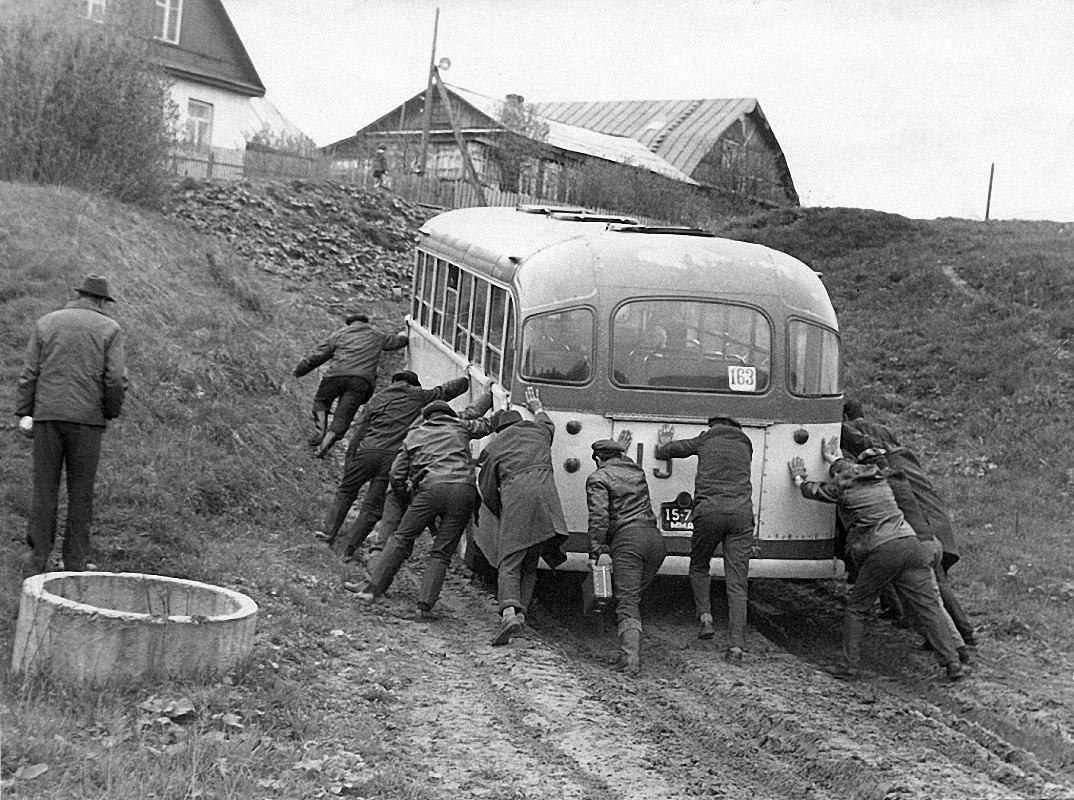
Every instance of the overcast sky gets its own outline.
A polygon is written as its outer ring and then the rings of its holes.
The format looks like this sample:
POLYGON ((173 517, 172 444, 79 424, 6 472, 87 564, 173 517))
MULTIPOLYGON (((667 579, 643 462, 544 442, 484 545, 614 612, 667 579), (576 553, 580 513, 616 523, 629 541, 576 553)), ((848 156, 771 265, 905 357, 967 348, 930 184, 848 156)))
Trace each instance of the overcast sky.
POLYGON ((435 9, 440 8, 437 56, 452 60, 444 80, 495 98, 514 91, 530 101, 756 97, 782 147, 803 205, 871 208, 916 217, 984 217, 990 163, 996 162, 991 217, 1074 221, 1074 1, 1063 0, 617 0, 223 0, 275 105, 320 145, 344 138, 424 89, 432 43, 435 9))

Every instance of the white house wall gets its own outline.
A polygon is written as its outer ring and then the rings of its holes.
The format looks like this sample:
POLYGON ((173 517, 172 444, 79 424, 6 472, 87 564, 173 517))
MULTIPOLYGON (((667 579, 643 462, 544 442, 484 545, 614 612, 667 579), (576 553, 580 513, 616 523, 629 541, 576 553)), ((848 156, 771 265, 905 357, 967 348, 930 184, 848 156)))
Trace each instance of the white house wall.
POLYGON ((211 135, 211 143, 213 147, 234 148, 244 148, 249 135, 257 132, 259 122, 250 105, 250 98, 246 95, 181 79, 173 79, 171 94, 180 111, 180 131, 184 131, 186 126, 188 105, 190 100, 211 104, 213 108, 211 135))

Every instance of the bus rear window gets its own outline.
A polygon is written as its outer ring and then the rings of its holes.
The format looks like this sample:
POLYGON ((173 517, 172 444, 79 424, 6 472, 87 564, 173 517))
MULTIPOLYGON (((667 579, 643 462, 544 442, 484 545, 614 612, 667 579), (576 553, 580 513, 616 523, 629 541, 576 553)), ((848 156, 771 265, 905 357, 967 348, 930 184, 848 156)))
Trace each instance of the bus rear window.
POLYGON ((520 371, 523 378, 547 382, 580 384, 588 382, 592 376, 593 314, 589 309, 582 308, 531 317, 525 321, 522 333, 522 362, 520 371))
POLYGON ((797 395, 812 396, 838 395, 842 390, 840 367, 840 344, 837 334, 828 328, 798 320, 791 320, 788 324, 788 385, 790 392, 797 395))
POLYGON ((680 300, 647 300, 624 303, 614 314, 612 329, 612 376, 614 383, 622 386, 714 392, 760 393, 768 390, 771 364, 771 329, 767 318, 755 308, 727 303, 680 300))

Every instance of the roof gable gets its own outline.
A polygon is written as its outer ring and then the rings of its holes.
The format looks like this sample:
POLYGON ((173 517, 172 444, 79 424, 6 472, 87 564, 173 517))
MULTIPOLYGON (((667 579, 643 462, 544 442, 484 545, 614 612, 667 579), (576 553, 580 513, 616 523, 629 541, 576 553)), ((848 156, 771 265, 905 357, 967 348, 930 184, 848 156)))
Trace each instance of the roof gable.
POLYGON ((178 46, 155 38, 151 40, 153 56, 175 76, 232 90, 253 97, 265 95, 265 88, 221 0, 183 0, 178 46))

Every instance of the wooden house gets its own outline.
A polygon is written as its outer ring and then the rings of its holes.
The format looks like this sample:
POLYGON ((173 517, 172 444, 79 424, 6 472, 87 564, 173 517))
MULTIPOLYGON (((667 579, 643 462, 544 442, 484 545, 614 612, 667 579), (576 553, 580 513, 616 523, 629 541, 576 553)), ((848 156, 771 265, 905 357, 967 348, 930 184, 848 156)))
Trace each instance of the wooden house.
MULTIPOLYGON (((602 163, 652 173, 678 183, 717 189, 769 204, 795 205, 799 202, 782 152, 756 100, 642 101, 595 103, 527 103, 517 94, 499 100, 444 83, 445 93, 434 92, 429 113, 425 164, 428 175, 445 180, 464 178, 464 163, 457 136, 461 138, 482 182, 499 188, 552 199, 564 199, 572 173, 588 163, 602 163)), ((412 171, 420 167, 425 120, 424 93, 419 93, 349 137, 324 147, 338 165, 352 168, 367 164, 375 147, 384 145, 394 169, 412 171)))

